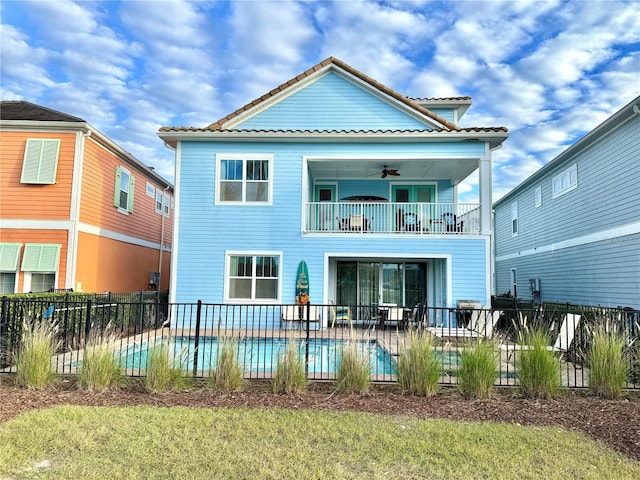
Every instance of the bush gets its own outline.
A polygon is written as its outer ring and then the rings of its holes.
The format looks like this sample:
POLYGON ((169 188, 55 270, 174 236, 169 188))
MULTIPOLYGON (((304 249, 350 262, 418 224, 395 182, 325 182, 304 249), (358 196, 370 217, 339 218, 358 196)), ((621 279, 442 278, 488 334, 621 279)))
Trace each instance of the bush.
POLYGON ((369 355, 359 349, 356 341, 349 341, 340 347, 339 352, 339 359, 336 374, 335 384, 337 392, 362 394, 370 392, 371 384, 371 367, 369 355))
POLYGON ((442 361, 438 357, 434 348, 432 335, 427 331, 414 331, 409 331, 408 340, 399 351, 397 370, 398 381, 403 392, 421 396, 431 396, 438 392, 440 378, 442 374, 442 361))
POLYGON ((189 379, 186 378, 186 370, 183 366, 185 362, 182 353, 179 359, 172 358, 170 346, 164 343, 152 347, 148 353, 145 386, 149 392, 154 393, 181 390, 185 388, 189 385, 189 379), (177 360, 178 366, 174 366, 177 360))
POLYGON ((623 352, 625 345, 624 337, 613 328, 606 321, 597 325, 592 331, 592 341, 587 363, 589 368, 588 377, 590 391, 595 395, 609 399, 619 398, 622 393, 629 368, 627 359, 623 352))
POLYGON ((488 340, 480 340, 474 348, 470 350, 464 350, 461 355, 461 365, 458 371, 458 386, 461 393, 467 397, 484 399, 490 397, 493 391, 493 387, 498 373, 498 368, 497 364, 499 357, 499 353, 494 342, 488 340))
POLYGON ((273 383, 273 389, 274 393, 296 393, 306 390, 307 384, 304 361, 299 353, 297 341, 290 337, 286 348, 278 358, 273 383))
POLYGON ((115 355, 118 346, 117 339, 114 335, 100 335, 90 339, 84 351, 82 365, 78 373, 78 385, 82 388, 92 391, 102 391, 112 388, 116 388, 122 385, 123 381, 122 370, 119 359, 115 355))
POLYGON ((26 387, 36 389, 46 388, 54 383, 56 377, 51 367, 52 358, 57 349, 57 345, 54 341, 56 326, 46 321, 23 321, 22 336, 16 359, 17 377, 17 384, 26 387))
POLYGON ((553 351, 549 350, 550 340, 549 334, 541 328, 525 330, 521 335, 521 346, 519 352, 519 361, 516 366, 517 373, 519 378, 521 391, 526 396, 532 398, 551 398, 556 395, 560 385, 560 362, 553 351))
POLYGON ((214 390, 225 391, 235 391, 240 389, 243 383, 244 367, 240 362, 238 354, 238 345, 236 341, 219 337, 216 364, 215 369, 210 372, 209 379, 210 385, 214 390))

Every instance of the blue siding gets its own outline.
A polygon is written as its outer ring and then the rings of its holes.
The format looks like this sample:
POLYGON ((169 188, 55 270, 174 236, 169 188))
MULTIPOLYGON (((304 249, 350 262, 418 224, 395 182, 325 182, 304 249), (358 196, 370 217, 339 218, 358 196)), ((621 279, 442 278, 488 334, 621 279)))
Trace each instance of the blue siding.
POLYGON ((331 72, 309 85, 243 122, 234 128, 239 129, 283 129, 302 130, 309 129, 330 130, 375 129, 432 129, 378 97, 366 91, 339 75, 331 72))
POLYGON ((455 119, 454 110, 453 108, 429 108, 430 111, 451 122, 454 122, 455 119))

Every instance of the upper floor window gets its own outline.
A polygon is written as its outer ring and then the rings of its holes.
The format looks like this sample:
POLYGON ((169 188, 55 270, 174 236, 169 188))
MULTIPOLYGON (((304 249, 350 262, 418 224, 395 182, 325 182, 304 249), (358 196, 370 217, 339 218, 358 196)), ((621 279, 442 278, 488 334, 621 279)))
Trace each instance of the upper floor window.
POLYGON ((217 168, 216 203, 271 204, 272 182, 270 168, 272 161, 272 156, 266 155, 237 155, 217 155, 217 168))
POLYGON ((153 198, 155 194, 155 189, 154 185, 148 182, 146 182, 146 195, 153 198))
POLYGON ((553 198, 560 196, 576 188, 577 188, 577 165, 574 164, 570 167, 556 176, 552 180, 552 184, 553 198))
POLYGON ((227 299, 234 301, 275 301, 279 300, 280 282, 280 254, 229 254, 227 258, 227 274, 226 278, 227 294, 227 299))
POLYGON ((21 183, 34 184, 55 184, 60 144, 60 140, 56 139, 28 139, 26 144, 21 179, 21 183))
POLYGON ((518 222, 518 203, 514 201, 511 205, 511 209, 512 231, 512 236, 517 236, 518 234, 519 227, 518 222))
POLYGON ((129 213, 133 212, 134 189, 135 185, 135 180, 130 171, 121 166, 116 168, 116 175, 114 199, 114 205, 119 208, 117 209, 124 213, 129 213))
POLYGON ((156 201, 155 205, 156 205, 155 209, 157 213, 160 213, 166 216, 169 216, 169 209, 171 200, 169 195, 165 193, 162 190, 158 189, 156 191, 156 201))

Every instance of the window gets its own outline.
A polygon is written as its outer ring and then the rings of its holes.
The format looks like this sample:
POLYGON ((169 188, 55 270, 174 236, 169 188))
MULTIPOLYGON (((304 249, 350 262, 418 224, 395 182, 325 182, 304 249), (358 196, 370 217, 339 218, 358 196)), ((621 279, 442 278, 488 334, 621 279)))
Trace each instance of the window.
POLYGON ((158 189, 156 192, 156 204, 155 209, 157 213, 165 214, 164 215, 169 217, 169 211, 170 199, 169 195, 158 189))
POLYGON ((534 193, 535 199, 535 207, 537 208, 541 206, 542 206, 542 190, 541 186, 537 186, 534 193))
POLYGON ((123 213, 129 213, 133 212, 134 189, 135 185, 135 180, 130 171, 122 167, 117 167, 116 172, 116 181, 114 199, 114 205, 123 213))
POLYGON ((227 256, 227 299, 239 301, 275 301, 279 300, 280 280, 279 271, 280 255, 267 254, 263 255, 256 254, 254 255, 235 254, 227 256))
POLYGON ((154 185, 148 182, 146 184, 146 195, 152 198, 155 196, 155 189, 154 185))
POLYGON ((216 202, 225 203, 269 204, 271 200, 271 190, 272 186, 270 172, 271 156, 259 155, 218 155, 217 160, 217 175, 216 202))
POLYGON ((28 139, 26 144, 21 179, 21 183, 34 184, 55 184, 60 142, 60 140, 54 139, 28 139))
POLYGON ((514 201, 511 205, 511 209, 512 231, 512 236, 517 236, 518 234, 518 227, 519 229, 518 220, 518 203, 514 201))
POLYGON ((60 250, 60 245, 56 244, 25 244, 25 246, 21 269, 25 274, 24 291, 39 292, 44 292, 56 287, 56 273, 58 269, 60 250))
POLYGON ((511 279, 511 290, 513 297, 517 297, 517 270, 513 267, 510 271, 511 279))
POLYGON ((570 167, 552 179, 553 199, 577 188, 577 165, 574 164, 570 167))
POLYGON ((18 263, 20 251, 22 244, 20 243, 0 243, 0 293, 4 294, 16 292, 16 274, 18 267, 18 263))

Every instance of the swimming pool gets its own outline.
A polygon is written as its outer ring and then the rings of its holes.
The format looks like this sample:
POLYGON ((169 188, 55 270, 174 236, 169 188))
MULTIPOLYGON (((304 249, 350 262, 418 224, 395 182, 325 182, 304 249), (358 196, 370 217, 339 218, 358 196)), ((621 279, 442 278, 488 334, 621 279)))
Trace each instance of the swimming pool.
MULTIPOLYGON (((252 338, 234 339, 238 350, 238 357, 243 365, 245 371, 263 373, 274 373, 279 355, 286 350, 289 340, 285 338, 250 337, 252 338)), ((341 348, 346 344, 346 340, 328 339, 309 339, 309 375, 324 374, 335 374, 341 348)), ((371 371, 372 375, 391 375, 396 373, 396 362, 394 357, 375 340, 365 341, 355 341, 359 352, 370 359, 371 371)), ((217 337, 201 337, 198 344, 197 371, 205 371, 215 369, 219 343, 217 337)), ((148 351, 154 346, 146 341, 130 346, 120 353, 123 367, 127 369, 146 369, 148 351)), ((195 340, 191 337, 172 337, 169 345, 173 358, 180 359, 188 370, 193 371, 195 359, 195 340)), ((298 341, 300 356, 305 360, 306 350, 304 341, 298 341)), ((168 341, 165 337, 161 341, 168 341)))

